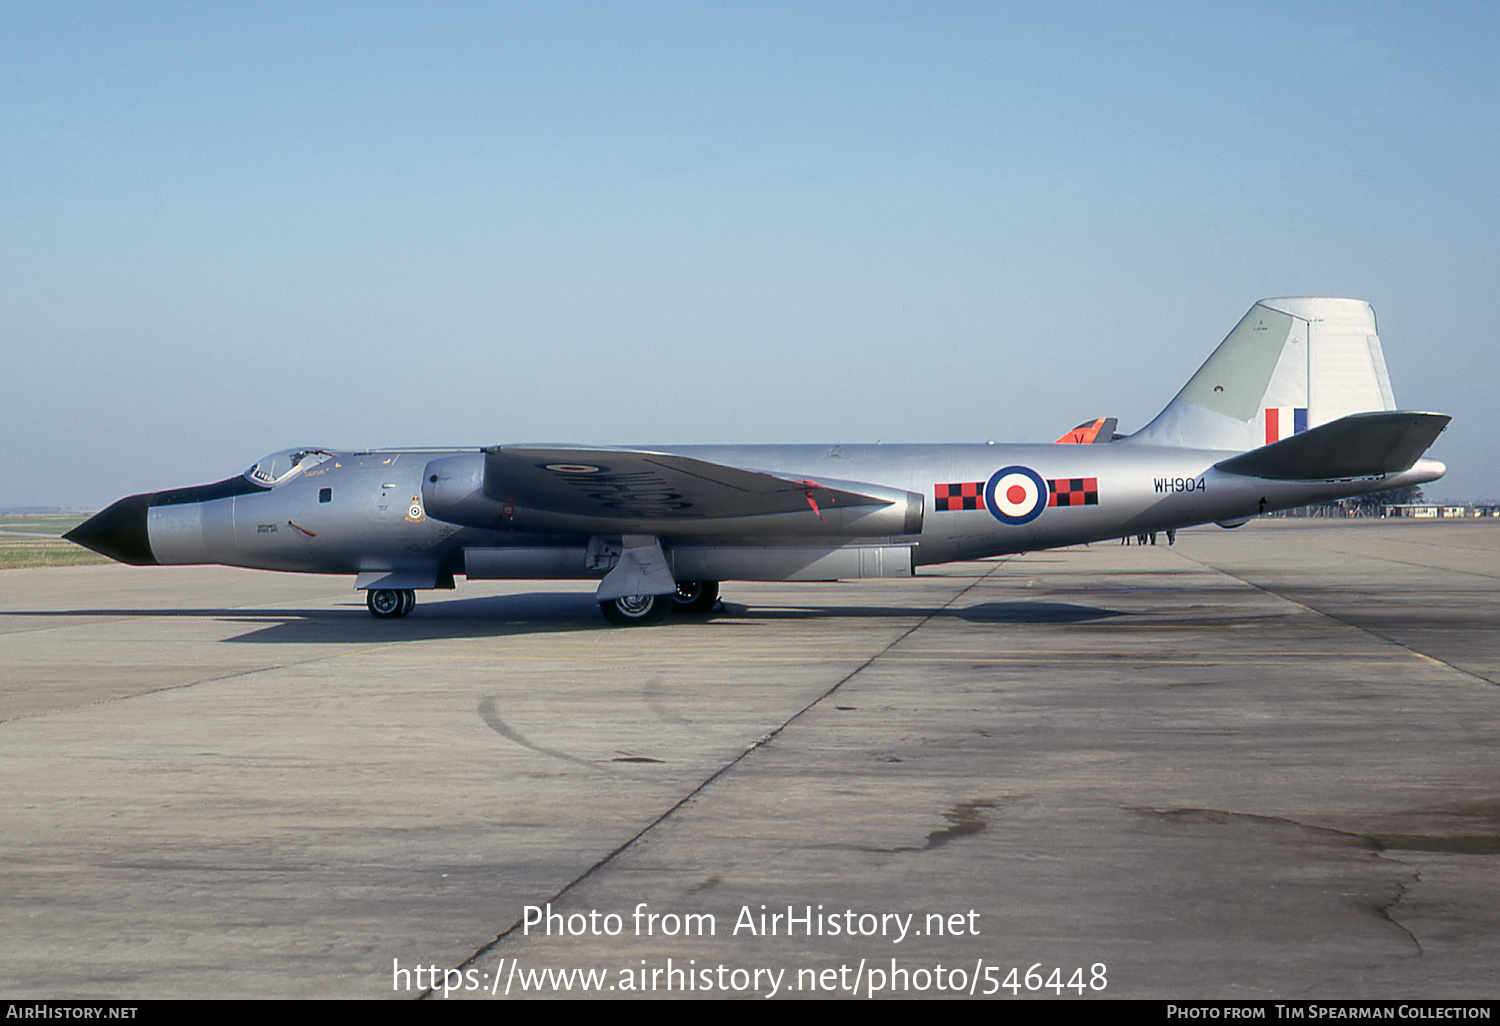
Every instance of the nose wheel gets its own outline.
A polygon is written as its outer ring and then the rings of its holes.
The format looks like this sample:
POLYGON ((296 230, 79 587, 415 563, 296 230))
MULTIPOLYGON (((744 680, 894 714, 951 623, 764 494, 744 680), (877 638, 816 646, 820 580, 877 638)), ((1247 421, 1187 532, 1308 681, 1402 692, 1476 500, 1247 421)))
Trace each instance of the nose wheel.
POLYGON ((367 607, 372 615, 380 619, 391 619, 405 617, 413 610, 416 602, 414 590, 382 589, 369 589, 367 593, 367 607))

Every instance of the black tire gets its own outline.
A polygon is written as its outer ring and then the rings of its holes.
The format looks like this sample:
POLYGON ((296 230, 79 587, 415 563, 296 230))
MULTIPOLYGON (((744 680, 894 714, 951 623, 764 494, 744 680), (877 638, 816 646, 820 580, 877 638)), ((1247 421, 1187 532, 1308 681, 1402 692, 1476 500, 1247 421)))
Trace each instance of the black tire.
POLYGON ((399 615, 403 617, 407 616, 414 610, 416 602, 415 590, 407 589, 402 591, 402 611, 399 615))
POLYGON ((601 611, 610 623, 617 626, 644 626, 658 624, 664 621, 672 604, 671 596, 630 596, 600 602, 601 611))
POLYGON ((380 619, 390 619, 403 617, 410 610, 406 598, 406 594, 413 594, 412 600, 414 604, 414 593, 391 589, 368 589, 367 594, 367 607, 372 615, 380 619))
POLYGON ((712 611, 719 598, 719 581, 680 581, 671 606, 673 612, 681 614, 704 614, 712 611))

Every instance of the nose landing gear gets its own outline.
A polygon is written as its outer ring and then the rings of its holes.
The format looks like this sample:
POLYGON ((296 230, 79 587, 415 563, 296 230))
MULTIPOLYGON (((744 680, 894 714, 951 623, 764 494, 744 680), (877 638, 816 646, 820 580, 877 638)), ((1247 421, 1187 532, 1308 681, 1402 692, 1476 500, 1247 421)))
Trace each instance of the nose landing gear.
POLYGON ((405 617, 414 609, 416 601, 414 589, 368 589, 367 594, 367 607, 372 615, 381 619, 389 619, 405 617))

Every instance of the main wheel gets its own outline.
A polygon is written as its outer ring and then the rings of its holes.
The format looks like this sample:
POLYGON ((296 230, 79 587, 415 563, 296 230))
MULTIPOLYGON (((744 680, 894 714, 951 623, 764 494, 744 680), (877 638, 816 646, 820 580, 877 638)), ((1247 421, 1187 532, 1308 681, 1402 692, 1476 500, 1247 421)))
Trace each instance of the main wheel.
POLYGON ((676 613, 699 614, 710 612, 718 601, 719 593, 719 581, 679 581, 677 585, 677 591, 673 597, 672 611, 676 613))
POLYGON ((671 596, 664 595, 660 596, 645 595, 643 596, 629 596, 599 602, 601 609, 608 622, 618 626, 640 626, 658 624, 664 621, 672 603, 671 596))
POLYGON ((369 589, 367 593, 367 606, 371 614, 377 618, 385 619, 405 616, 414 605, 415 599, 414 592, 391 589, 369 589), (410 596, 410 605, 407 597, 410 596))
POLYGON ((415 590, 407 589, 402 591, 402 610, 399 615, 403 617, 408 615, 414 610, 416 602, 415 590))

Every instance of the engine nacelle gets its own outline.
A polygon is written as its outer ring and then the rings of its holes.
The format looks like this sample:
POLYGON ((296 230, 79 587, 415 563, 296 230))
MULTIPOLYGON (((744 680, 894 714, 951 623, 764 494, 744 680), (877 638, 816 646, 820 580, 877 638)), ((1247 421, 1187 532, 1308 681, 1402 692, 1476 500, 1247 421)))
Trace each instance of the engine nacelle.
POLYGON ((477 528, 495 529, 506 527, 501 503, 484 495, 485 457, 477 452, 443 457, 430 461, 424 471, 422 486, 423 505, 427 516, 450 523, 477 528))

